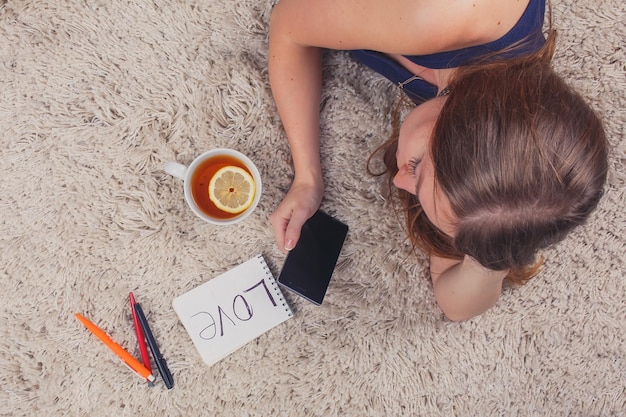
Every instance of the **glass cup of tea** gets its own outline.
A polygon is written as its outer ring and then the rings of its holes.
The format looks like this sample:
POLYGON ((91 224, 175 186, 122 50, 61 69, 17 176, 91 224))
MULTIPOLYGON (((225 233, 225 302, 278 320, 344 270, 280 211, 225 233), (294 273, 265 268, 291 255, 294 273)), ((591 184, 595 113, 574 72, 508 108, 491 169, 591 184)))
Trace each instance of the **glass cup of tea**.
POLYGON ((165 172, 183 181, 185 200, 193 212, 200 218, 209 223, 217 225, 226 225, 238 223, 248 217, 258 205, 262 190, 262 186, 260 174, 256 166, 247 156, 235 150, 223 148, 216 148, 208 151, 196 157, 189 166, 172 161, 168 162, 164 168, 165 172))

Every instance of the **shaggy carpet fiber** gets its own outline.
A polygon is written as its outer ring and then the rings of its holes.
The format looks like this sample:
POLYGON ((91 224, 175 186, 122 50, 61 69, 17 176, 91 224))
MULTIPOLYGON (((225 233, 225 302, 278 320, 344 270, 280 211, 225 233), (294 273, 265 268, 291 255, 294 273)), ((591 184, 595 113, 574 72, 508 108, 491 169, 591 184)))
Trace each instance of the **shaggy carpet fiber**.
POLYGON ((547 262, 539 276, 522 288, 506 288, 497 306, 478 318, 458 324, 445 320, 434 301, 425 257, 412 253, 399 220, 382 192, 382 181, 366 174, 366 157, 389 135, 391 110, 399 97, 395 87, 339 52, 326 53, 322 121, 322 160, 328 189, 321 207, 349 225, 351 229, 323 306, 319 307, 287 294, 295 316, 211 367, 204 365, 172 308, 173 298, 261 252, 277 276, 285 257, 276 249, 268 218, 288 188, 293 174, 288 146, 270 92, 267 74, 268 23, 274 0, 168 1, 77 0, 33 1, 0 1, 0 253, 0 416, 621 416, 626 408, 625 167, 625 8, 623 0, 553 0, 553 22, 560 35, 554 64, 558 71, 587 98, 603 119, 612 145, 610 176, 602 202, 586 226, 575 231, 564 242, 543 252, 547 262), (250 156, 260 169, 265 188, 258 208, 245 222, 224 228, 200 222, 184 203, 182 183, 162 172, 167 160, 189 163, 197 154, 215 147, 232 147, 250 156), (128 303, 128 291, 133 291, 146 312, 175 379, 175 389, 168 391, 160 380, 151 388, 130 372, 73 317, 77 311, 92 319, 135 356, 139 355, 128 303))

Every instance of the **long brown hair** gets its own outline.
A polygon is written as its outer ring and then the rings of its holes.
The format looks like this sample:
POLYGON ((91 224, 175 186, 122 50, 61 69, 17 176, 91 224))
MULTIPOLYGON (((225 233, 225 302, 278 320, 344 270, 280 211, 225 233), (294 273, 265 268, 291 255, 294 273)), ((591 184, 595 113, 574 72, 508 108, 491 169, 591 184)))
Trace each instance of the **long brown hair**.
MULTIPOLYGON (((434 127, 430 150, 435 170, 435 182, 448 198, 457 220, 455 237, 451 238, 440 231, 428 220, 415 196, 400 189, 398 195, 405 211, 408 231, 412 243, 429 254, 460 260, 467 254, 487 268, 494 270, 510 270, 507 281, 522 284, 536 274, 543 259, 537 259, 540 250, 563 239, 574 227, 584 223, 600 199, 608 170, 608 147, 601 121, 584 100, 555 73, 550 63, 555 44, 554 33, 550 32, 545 47, 533 55, 460 67, 449 86, 450 92, 434 127)), ((397 147, 399 123, 395 123, 394 136, 380 148, 390 187, 398 170, 395 155, 397 147)))

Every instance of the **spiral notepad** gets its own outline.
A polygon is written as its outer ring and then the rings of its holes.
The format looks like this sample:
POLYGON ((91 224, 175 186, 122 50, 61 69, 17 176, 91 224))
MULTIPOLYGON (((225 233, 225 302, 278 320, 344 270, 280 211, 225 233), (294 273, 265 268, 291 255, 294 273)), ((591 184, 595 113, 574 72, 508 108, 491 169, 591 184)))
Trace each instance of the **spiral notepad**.
POLYGON ((249 260, 193 289, 181 295, 173 300, 173 307, 205 363, 210 366, 279 324, 290 318, 293 314, 265 261, 262 255, 257 255, 249 260))

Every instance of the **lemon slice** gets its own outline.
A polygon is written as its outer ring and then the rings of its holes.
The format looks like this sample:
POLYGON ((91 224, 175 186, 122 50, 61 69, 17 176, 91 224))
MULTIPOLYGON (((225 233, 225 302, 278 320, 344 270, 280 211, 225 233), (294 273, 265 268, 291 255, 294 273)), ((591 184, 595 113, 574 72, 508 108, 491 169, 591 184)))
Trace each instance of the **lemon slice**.
POLYGON ((222 211, 233 214, 237 214, 243 212, 251 206, 253 202, 255 194, 255 184, 251 175, 245 169, 235 166, 225 166, 217 171, 213 176, 210 181, 208 189, 209 199, 222 211))

